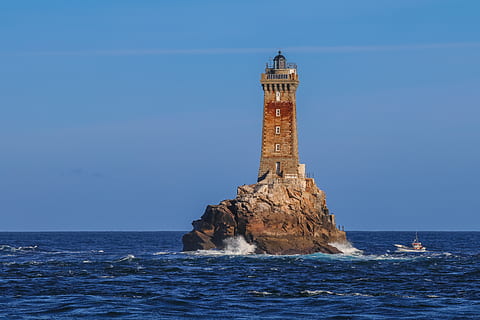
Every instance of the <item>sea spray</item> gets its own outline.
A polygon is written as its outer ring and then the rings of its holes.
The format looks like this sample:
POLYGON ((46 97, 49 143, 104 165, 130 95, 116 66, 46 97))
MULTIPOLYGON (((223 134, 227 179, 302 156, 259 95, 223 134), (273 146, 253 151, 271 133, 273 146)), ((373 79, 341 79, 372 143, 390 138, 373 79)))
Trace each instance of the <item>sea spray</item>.
POLYGON ((350 242, 346 241, 347 242, 336 242, 330 243, 328 244, 336 248, 346 255, 359 255, 363 254, 363 251, 358 249, 353 246, 350 242))
POLYGON ((225 254, 234 255, 244 255, 251 254, 255 252, 256 247, 254 244, 250 244, 241 236, 236 236, 234 237, 228 238, 224 240, 224 252, 225 254))

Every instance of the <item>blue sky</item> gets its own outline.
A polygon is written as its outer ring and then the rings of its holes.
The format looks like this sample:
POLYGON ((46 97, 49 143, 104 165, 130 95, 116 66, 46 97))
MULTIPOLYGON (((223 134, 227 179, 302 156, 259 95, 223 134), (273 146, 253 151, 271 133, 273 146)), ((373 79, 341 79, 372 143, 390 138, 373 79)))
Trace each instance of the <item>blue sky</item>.
POLYGON ((258 80, 267 60, 281 48, 289 61, 298 63, 301 83, 297 96, 300 158, 321 188, 327 192, 327 204, 347 230, 480 230, 480 152, 478 146, 480 135, 480 29, 478 0, 435 0, 239 1, 45 1, 5 1, 0 3, 0 192, 1 231, 92 230, 189 230, 191 221, 200 217, 206 206, 235 196, 237 185, 255 183, 259 163, 262 108, 262 92, 258 80))

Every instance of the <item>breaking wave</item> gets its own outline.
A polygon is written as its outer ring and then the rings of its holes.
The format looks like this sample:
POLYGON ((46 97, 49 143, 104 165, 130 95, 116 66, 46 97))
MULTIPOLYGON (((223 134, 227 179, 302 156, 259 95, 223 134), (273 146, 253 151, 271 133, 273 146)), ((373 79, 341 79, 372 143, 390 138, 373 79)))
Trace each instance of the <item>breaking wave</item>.
POLYGON ((148 319, 156 316, 167 319, 273 318, 278 319, 361 318, 404 318, 439 319, 454 318, 459 315, 464 319, 478 319, 478 313, 480 262, 480 232, 431 232, 424 235, 424 242, 433 252, 417 254, 394 253, 393 244, 410 239, 410 232, 353 232, 349 234, 350 244, 333 244, 344 252, 339 254, 322 253, 290 255, 249 254, 256 249, 243 238, 228 239, 222 249, 206 250, 202 252, 181 252, 181 232, 145 232, 141 233, 97 232, 66 232, 62 233, 0 233, 0 266, 2 273, 0 284, 4 300, 10 308, 2 308, 0 319, 98 319, 105 318, 128 319, 148 319), (364 251, 361 255, 353 246, 364 251))
POLYGON ((128 254, 127 256, 123 257, 120 259, 115 262, 131 261, 136 258, 135 257, 133 254, 128 254))
POLYGON ((256 247, 254 244, 250 244, 241 236, 238 236, 234 237, 228 238, 224 240, 225 247, 224 251, 226 254, 233 255, 242 255, 253 254, 255 251, 256 247))
POLYGON ((356 256, 364 254, 363 253, 363 251, 358 249, 353 246, 350 242, 346 241, 347 242, 338 242, 330 243, 328 244, 336 248, 346 255, 352 255, 356 256))
POLYGON ((25 251, 35 251, 38 247, 37 245, 33 246, 25 246, 15 247, 8 245, 0 245, 0 251, 10 252, 25 251))
POLYGON ((158 251, 160 252, 154 252, 153 255, 163 255, 170 254, 170 252, 162 251, 158 251))
POLYGON ((355 292, 351 293, 341 293, 325 290, 304 290, 299 293, 302 295, 308 296, 323 295, 327 295, 346 296, 357 296, 372 297, 373 295, 359 293, 355 292))
POLYGON ((254 254, 256 247, 254 244, 250 244, 241 236, 237 236, 228 238, 223 241, 224 245, 224 249, 220 250, 216 249, 206 250, 198 250, 190 253, 201 255, 247 255, 254 254))

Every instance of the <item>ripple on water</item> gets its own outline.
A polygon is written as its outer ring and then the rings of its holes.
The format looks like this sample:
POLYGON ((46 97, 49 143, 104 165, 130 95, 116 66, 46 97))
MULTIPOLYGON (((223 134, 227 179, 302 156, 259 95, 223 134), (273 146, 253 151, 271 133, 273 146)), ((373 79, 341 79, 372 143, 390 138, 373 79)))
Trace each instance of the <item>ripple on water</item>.
POLYGON ((374 247, 370 241, 370 237, 376 237, 375 243, 403 242, 396 233, 349 233, 357 247, 364 251, 332 255, 321 254, 278 256, 215 251, 188 253, 181 253, 181 233, 166 233, 30 234, 13 241, 11 233, 3 237, 0 232, 0 264, 2 275, 0 282, 1 302, 10 306, 4 313, 6 318, 42 319, 103 318, 135 319, 192 318, 208 319, 229 318, 249 319, 253 315, 260 319, 334 317, 360 315, 373 318, 391 318, 396 317, 434 319, 450 319, 461 313, 463 318, 475 319, 480 307, 480 290, 478 280, 480 269, 476 244, 480 242, 480 235, 470 234, 467 242, 461 242, 462 235, 448 234, 449 241, 442 242, 446 235, 441 233, 433 234, 425 240, 434 243, 438 251, 418 254, 399 254, 388 251, 390 247, 374 247), (464 251, 449 252, 449 245, 456 236, 464 251))

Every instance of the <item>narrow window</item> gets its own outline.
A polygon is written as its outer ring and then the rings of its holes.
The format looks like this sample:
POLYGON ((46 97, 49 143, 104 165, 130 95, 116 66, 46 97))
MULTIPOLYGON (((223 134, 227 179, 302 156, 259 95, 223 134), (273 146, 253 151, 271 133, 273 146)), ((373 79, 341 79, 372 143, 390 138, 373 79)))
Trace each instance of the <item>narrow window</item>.
POLYGON ((280 134, 280 126, 276 126, 275 128, 275 132, 276 134, 280 134))
POLYGON ((281 173, 281 169, 280 162, 276 162, 275 168, 276 170, 277 175, 280 175, 281 173))
POLYGON ((280 144, 275 144, 275 150, 276 152, 280 151, 280 144))
POLYGON ((276 91, 276 101, 280 101, 281 99, 281 93, 278 91, 276 91))
POLYGON ((280 115, 280 109, 276 109, 276 116, 279 117, 280 115))

